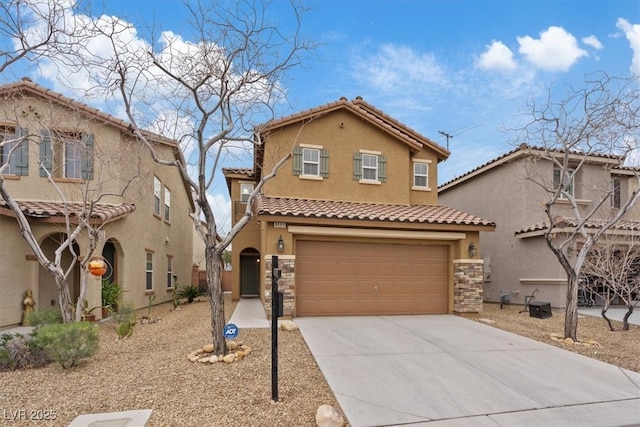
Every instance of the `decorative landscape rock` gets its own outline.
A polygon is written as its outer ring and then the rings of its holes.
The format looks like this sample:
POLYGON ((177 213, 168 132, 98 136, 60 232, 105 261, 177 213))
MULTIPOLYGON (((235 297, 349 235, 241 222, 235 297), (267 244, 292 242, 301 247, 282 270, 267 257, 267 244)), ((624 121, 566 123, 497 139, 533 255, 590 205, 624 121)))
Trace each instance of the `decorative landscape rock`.
POLYGON ((297 324, 294 322, 290 320, 282 320, 280 328, 284 331, 295 331, 299 329, 297 324))
POLYGON ((335 408, 330 405, 324 405, 320 406, 317 411, 315 419, 317 427, 343 427, 345 422, 344 423, 344 419, 341 415, 335 408))
POLYGON ((193 351, 187 355, 187 359, 192 362, 207 363, 214 364, 220 362, 224 362, 228 364, 232 363, 237 360, 242 360, 253 351, 251 347, 240 342, 234 341, 229 341, 226 343, 228 354, 224 355, 217 355, 213 354, 214 348, 213 344, 207 344, 197 350, 193 351))

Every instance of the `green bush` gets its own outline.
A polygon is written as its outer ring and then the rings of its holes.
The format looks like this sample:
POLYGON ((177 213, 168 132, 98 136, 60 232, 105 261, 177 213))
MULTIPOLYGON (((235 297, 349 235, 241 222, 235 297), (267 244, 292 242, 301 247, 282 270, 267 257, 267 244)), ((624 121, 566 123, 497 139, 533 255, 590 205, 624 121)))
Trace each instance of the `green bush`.
POLYGON ((65 369, 76 365, 79 360, 93 356, 96 352, 98 348, 99 337, 97 325, 86 322, 74 322, 74 323, 47 325, 41 327, 34 332, 38 345, 42 348, 49 357, 57 362, 65 369))
POLYGON ((133 303, 126 303, 120 307, 118 312, 114 314, 114 318, 118 325, 116 328, 116 332, 119 338, 123 338, 130 337, 133 332, 133 328, 137 322, 136 315, 136 311, 134 307, 133 303))
POLYGON ((37 328, 46 325, 59 324, 63 323, 62 315, 60 309, 54 308, 49 309, 37 310, 28 315, 27 320, 28 325, 33 326, 37 328))
POLYGON ((197 285, 184 285, 178 289, 177 293, 177 297, 187 299, 187 303, 193 303, 194 299, 200 296, 204 295, 204 291, 197 285))

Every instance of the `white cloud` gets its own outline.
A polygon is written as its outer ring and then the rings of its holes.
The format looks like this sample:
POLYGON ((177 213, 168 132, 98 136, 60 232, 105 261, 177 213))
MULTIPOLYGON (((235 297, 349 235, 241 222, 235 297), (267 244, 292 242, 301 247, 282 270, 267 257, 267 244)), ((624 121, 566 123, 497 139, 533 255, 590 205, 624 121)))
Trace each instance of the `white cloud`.
POLYGON ((575 62, 580 58, 589 54, 579 47, 576 38, 561 27, 551 26, 547 30, 540 32, 540 39, 534 39, 530 36, 518 37, 517 40, 520 45, 519 52, 524 55, 525 59, 537 67, 547 71, 568 71, 575 62))
POLYGON ((231 230, 231 201, 221 194, 208 194, 207 199, 213 211, 215 219, 216 219, 217 231, 219 235, 224 236, 231 230))
POLYGON ((599 50, 603 49, 603 46, 596 36, 593 35, 582 38, 582 42, 587 45, 597 50, 599 50))
POLYGON ((631 73, 636 76, 640 76, 640 24, 632 24, 620 17, 615 25, 624 32, 627 39, 629 41, 630 47, 633 53, 632 63, 630 67, 631 73))
POLYGON ((480 68, 487 70, 511 71, 516 69, 517 65, 513 57, 513 52, 505 45, 500 41, 496 41, 494 40, 491 45, 488 45, 486 51, 482 53, 477 63, 480 68))
POLYGON ((416 84, 442 83, 446 80, 444 70, 432 54, 418 52, 409 47, 390 44, 385 44, 380 46, 376 53, 367 58, 359 57, 354 60, 354 75, 358 80, 363 81, 372 86, 377 90, 394 91, 401 87, 412 86, 416 84))

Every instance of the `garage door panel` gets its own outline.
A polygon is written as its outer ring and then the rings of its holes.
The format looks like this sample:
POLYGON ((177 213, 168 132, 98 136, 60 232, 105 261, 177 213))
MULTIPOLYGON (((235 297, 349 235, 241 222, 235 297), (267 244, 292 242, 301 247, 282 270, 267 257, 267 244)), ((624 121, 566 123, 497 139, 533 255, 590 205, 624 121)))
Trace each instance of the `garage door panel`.
POLYGON ((448 308, 448 246, 432 246, 339 242, 324 242, 298 241, 296 252, 296 283, 297 315, 353 315, 446 313, 448 308))

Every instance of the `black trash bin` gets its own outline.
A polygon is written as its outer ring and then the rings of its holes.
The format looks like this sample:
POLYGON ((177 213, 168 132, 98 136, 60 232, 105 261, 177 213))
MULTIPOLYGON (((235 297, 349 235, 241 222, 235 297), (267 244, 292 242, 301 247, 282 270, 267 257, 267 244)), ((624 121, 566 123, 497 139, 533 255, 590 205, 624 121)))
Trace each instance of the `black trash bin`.
POLYGON ((551 308, 549 302, 536 301, 529 303, 529 307, 530 317, 533 317, 542 319, 547 318, 552 316, 551 308))

